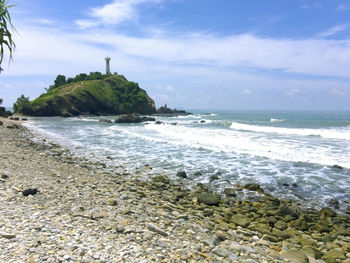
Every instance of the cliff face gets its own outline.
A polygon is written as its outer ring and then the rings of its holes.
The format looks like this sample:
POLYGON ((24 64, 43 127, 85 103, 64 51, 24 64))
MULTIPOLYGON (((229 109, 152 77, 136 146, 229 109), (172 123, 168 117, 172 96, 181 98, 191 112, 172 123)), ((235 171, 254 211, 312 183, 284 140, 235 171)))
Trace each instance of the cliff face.
POLYGON ((77 82, 58 87, 43 94, 35 100, 30 102, 30 110, 25 113, 34 116, 67 116, 90 115, 105 115, 129 113, 151 114, 156 112, 154 102, 147 94, 144 90, 139 87, 137 83, 131 82, 121 75, 116 76, 112 75, 102 80, 93 80, 77 82))

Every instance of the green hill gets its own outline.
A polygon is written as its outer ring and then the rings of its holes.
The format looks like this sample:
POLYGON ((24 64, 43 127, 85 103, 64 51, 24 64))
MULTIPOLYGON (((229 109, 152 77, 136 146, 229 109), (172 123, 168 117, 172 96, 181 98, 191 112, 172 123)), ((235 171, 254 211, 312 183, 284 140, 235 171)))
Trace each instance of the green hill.
POLYGON ((147 94, 146 91, 140 88, 137 83, 128 81, 123 75, 108 75, 102 79, 94 80, 87 80, 74 82, 54 88, 50 88, 47 92, 43 94, 36 99, 30 102, 29 107, 23 108, 22 113, 34 116, 67 116, 90 115, 107 115, 129 113, 151 114, 156 112, 154 102, 147 94))

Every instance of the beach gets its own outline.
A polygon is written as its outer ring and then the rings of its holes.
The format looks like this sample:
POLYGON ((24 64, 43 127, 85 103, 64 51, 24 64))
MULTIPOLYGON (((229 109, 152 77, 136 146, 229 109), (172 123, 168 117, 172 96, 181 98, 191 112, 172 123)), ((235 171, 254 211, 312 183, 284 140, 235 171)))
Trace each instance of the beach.
MULTIPOLYGON (((335 262, 350 262, 350 225, 349 216, 345 213, 335 213, 330 207, 321 210, 311 209, 305 210, 297 203, 290 200, 280 200, 267 193, 257 185, 238 185, 219 195, 207 189, 205 185, 199 184, 191 191, 181 179, 171 180, 161 173, 148 177, 133 174, 119 166, 113 166, 74 155, 66 148, 34 133, 25 127, 19 122, 2 119, 3 124, 0 128, 1 161, 0 170, 0 203, 1 207, 0 226, 0 262, 205 262, 335 262), (246 199, 237 198, 240 191, 248 191, 252 194, 246 199), (25 196, 23 191, 37 188, 37 192, 25 196)), ((145 166, 138 174, 150 173, 152 166, 145 166)))

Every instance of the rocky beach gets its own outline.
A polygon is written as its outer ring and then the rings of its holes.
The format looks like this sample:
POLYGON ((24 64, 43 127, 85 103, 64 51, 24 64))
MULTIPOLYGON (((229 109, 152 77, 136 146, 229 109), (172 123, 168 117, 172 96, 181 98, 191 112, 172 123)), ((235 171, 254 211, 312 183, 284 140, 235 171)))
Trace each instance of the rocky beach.
POLYGON ((113 166, 76 156, 67 149, 40 136, 21 125, 20 121, 13 121, 2 118, 0 129, 1 153, 0 162, 0 202, 1 206, 0 225, 0 262, 203 262, 304 262, 317 263, 350 262, 350 224, 349 215, 328 207, 319 210, 302 208, 300 204, 290 200, 279 199, 267 193, 258 184, 236 185, 226 189, 224 194, 220 195, 212 191, 205 185, 199 183, 195 189, 189 190, 181 177, 187 176, 184 172, 179 171, 177 180, 171 180, 164 174, 153 174, 151 166, 145 166, 138 175, 130 174, 121 166, 113 166))

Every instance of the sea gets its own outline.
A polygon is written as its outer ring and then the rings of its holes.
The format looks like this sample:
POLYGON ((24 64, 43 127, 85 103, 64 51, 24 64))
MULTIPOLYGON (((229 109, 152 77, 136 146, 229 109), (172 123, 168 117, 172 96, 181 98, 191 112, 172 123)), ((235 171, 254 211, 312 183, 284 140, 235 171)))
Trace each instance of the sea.
POLYGON ((43 118, 31 118, 26 125, 35 132, 67 147, 77 156, 104 163, 115 167, 120 166, 136 176, 151 176, 157 174, 165 174, 175 179, 177 171, 185 171, 188 178, 183 179, 190 189, 200 182, 221 194, 226 187, 232 187, 236 184, 258 183, 265 191, 281 198, 291 198, 309 207, 319 208, 327 205, 331 199, 337 198, 341 210, 349 206, 350 198, 350 112, 294 111, 197 111, 188 116, 168 117, 155 116, 162 123, 149 122, 134 124, 122 124, 99 122, 100 119, 116 120, 117 116, 63 118, 59 117, 43 118))

